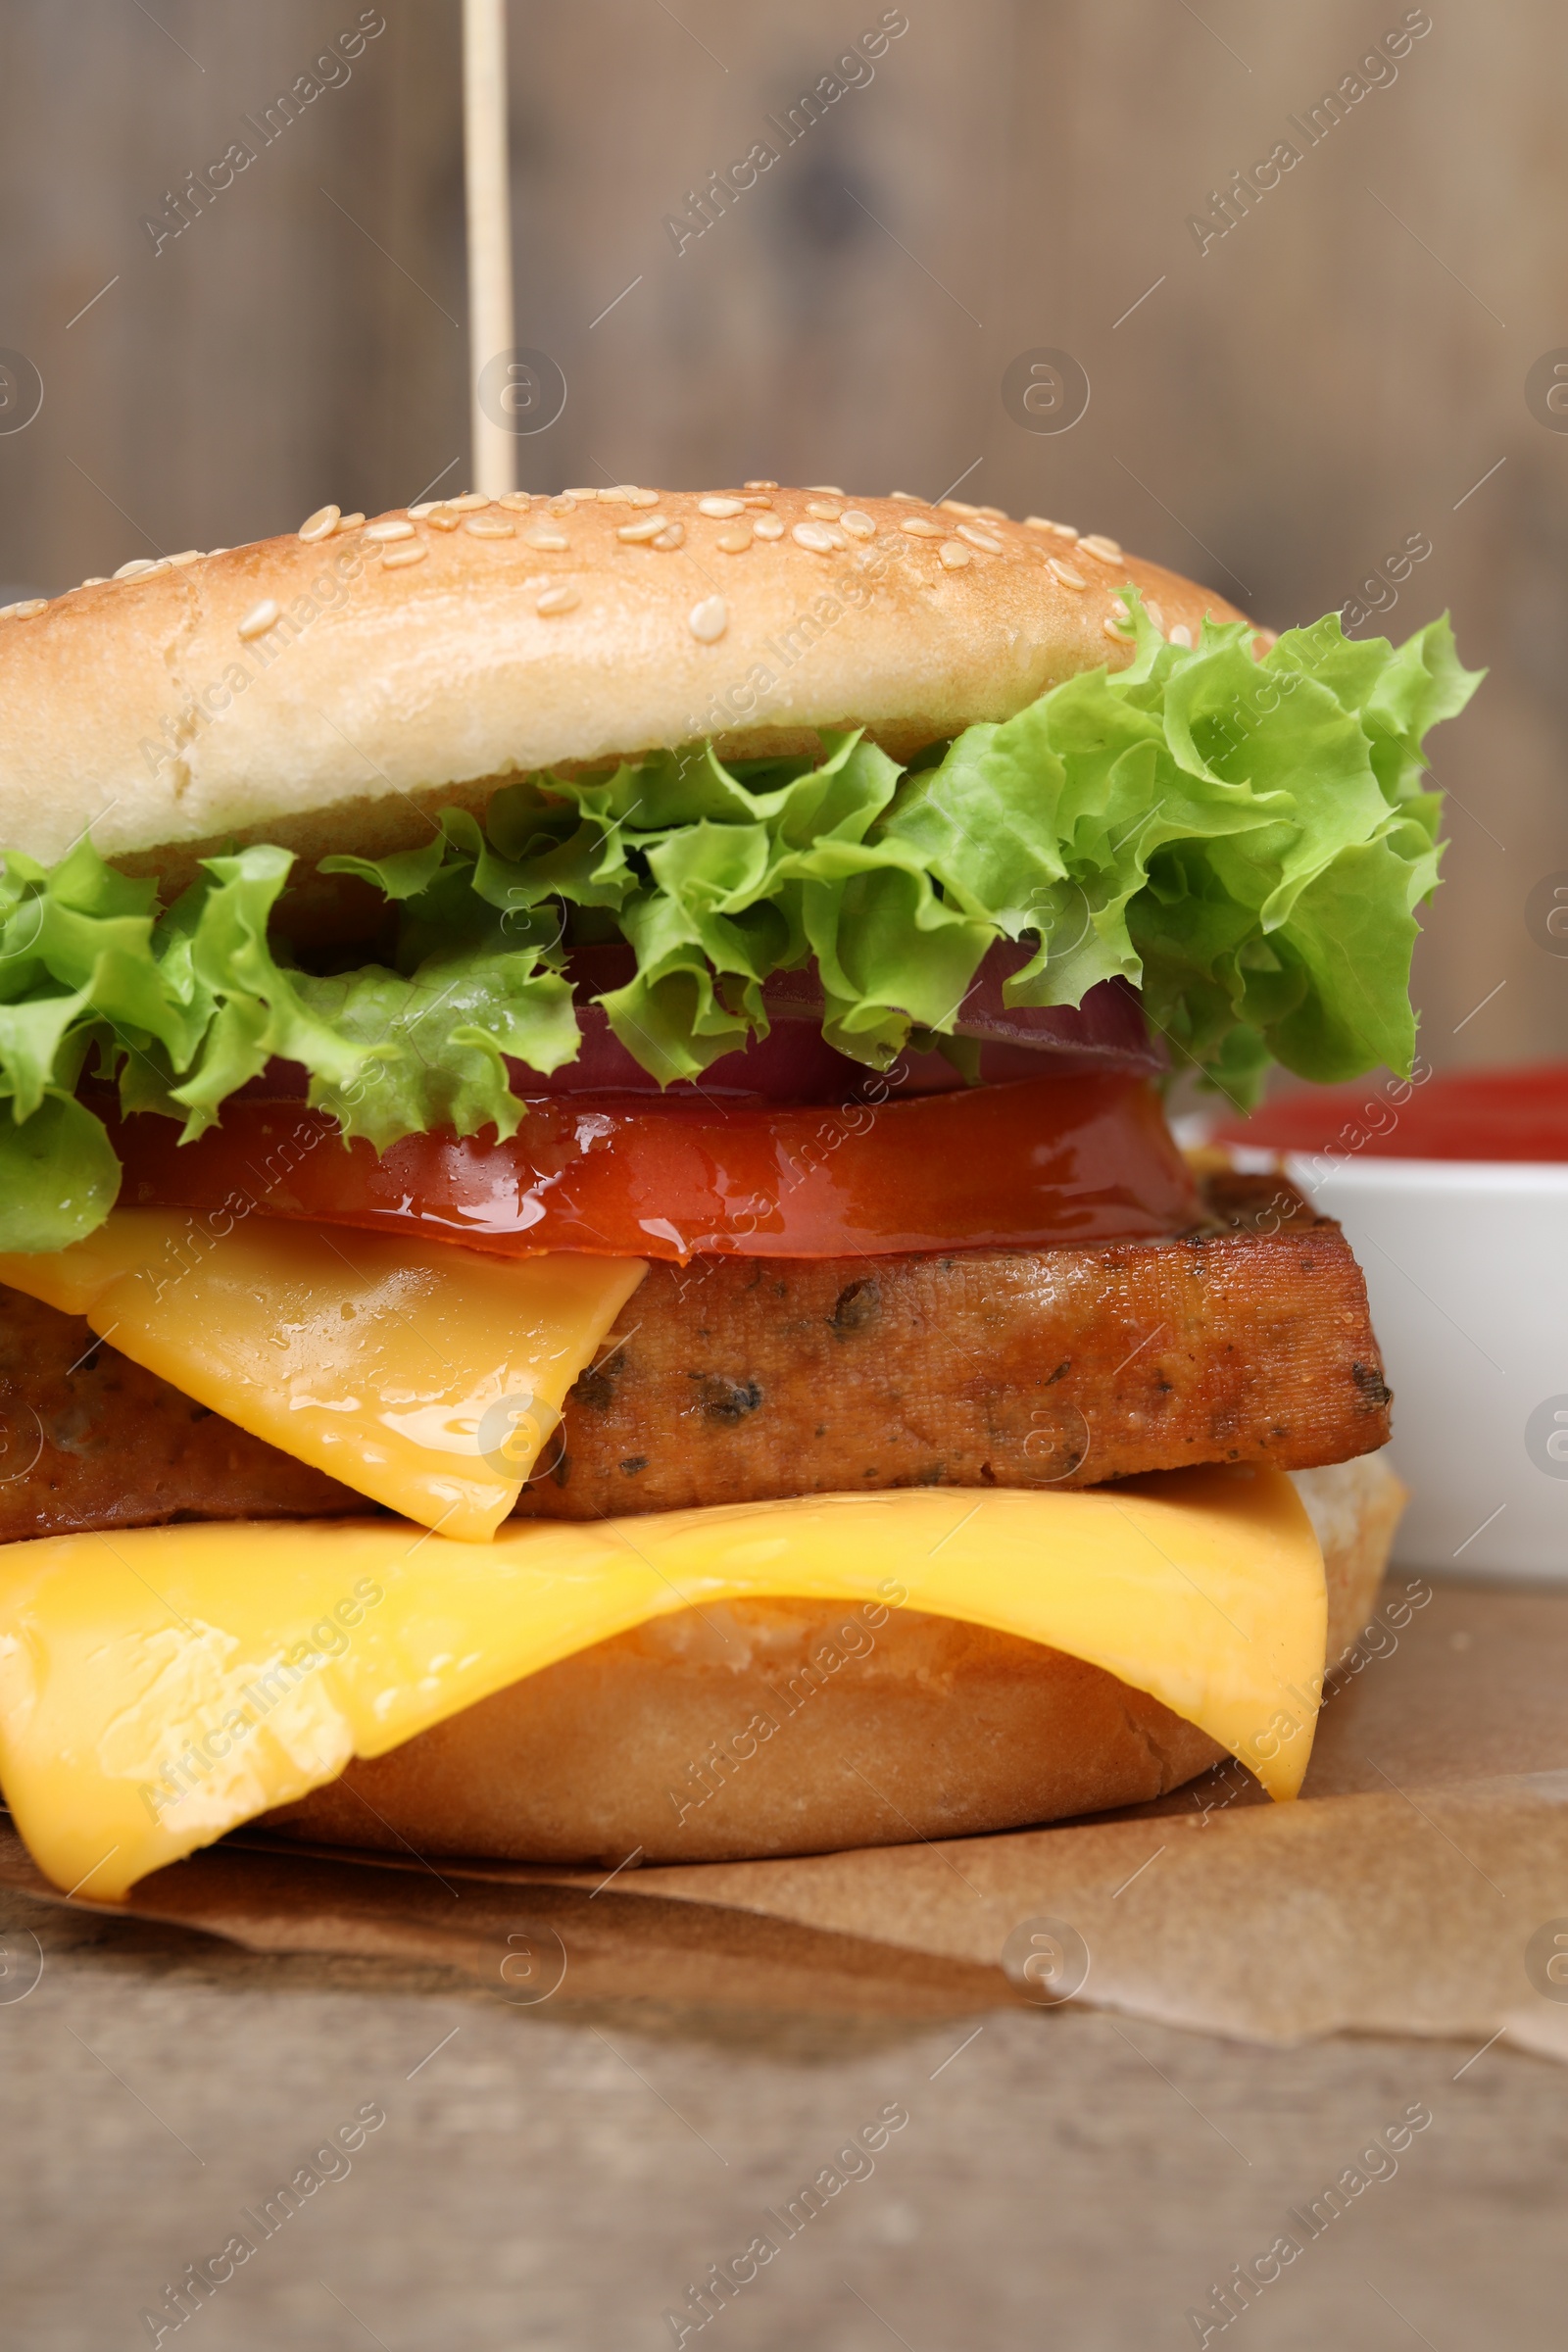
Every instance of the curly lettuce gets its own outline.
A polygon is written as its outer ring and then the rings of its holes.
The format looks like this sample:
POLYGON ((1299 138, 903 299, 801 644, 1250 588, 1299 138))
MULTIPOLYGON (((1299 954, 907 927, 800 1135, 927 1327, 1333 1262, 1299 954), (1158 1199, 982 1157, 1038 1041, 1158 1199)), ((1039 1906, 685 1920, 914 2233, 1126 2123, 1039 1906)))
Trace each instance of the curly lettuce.
POLYGON ((378 1149, 430 1128, 514 1135, 523 1114, 507 1063, 548 1074, 580 1050, 566 958, 575 941, 622 938, 635 951, 635 976, 598 1000, 622 1045, 661 1082, 691 1078, 769 1027, 761 990, 772 973, 815 964, 829 1042, 869 1066, 885 1067, 907 1042, 947 1038, 986 951, 1001 938, 1033 948, 1005 994, 1012 1004, 1076 1004, 1102 979, 1130 980, 1175 1057, 1241 1102, 1254 1100, 1270 1059, 1324 1083, 1411 1062, 1416 1030, 1407 988, 1416 910, 1438 882, 1440 795, 1423 789, 1423 740, 1475 692, 1444 617, 1401 646, 1345 639, 1337 617, 1283 635, 1259 662, 1245 624, 1205 625, 1196 647, 1168 643, 1129 590, 1134 662, 1070 678, 1006 722, 977 725, 905 769, 860 735, 828 739, 823 758, 722 763, 709 746, 653 755, 604 775, 530 778, 500 792, 485 819, 449 809, 425 847, 382 859, 326 858, 323 869, 361 877, 396 914, 393 959, 327 976, 305 970, 283 946, 291 854, 264 844, 207 859, 198 882, 166 907, 154 882, 122 876, 83 840, 52 869, 9 852, 0 874, 0 1250, 54 1250, 93 1231, 115 1200, 121 1172, 105 1127, 76 1097, 84 1073, 118 1080, 122 1109, 176 1116, 194 1139, 274 1055, 304 1065, 311 1101, 378 1149))

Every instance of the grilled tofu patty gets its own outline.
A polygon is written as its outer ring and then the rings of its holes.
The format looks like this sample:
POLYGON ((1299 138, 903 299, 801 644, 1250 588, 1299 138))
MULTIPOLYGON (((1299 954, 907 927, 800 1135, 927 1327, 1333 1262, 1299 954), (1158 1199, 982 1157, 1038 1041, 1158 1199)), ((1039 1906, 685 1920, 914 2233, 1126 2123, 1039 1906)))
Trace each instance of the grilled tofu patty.
MULTIPOLYGON (((1077 1486, 1201 1462, 1257 1460, 1294 1470, 1348 1459, 1387 1443, 1390 1402, 1359 1271, 1340 1232, 1276 1181, 1223 1177, 1208 1185, 1209 1227, 1170 1241, 825 1261, 704 1258, 683 1267, 656 1264, 567 1400, 562 1424, 518 1508, 529 1514, 582 1519, 799 1494, 909 1486, 1077 1486)), ((371 1510, 363 1497, 209 1412, 93 1337, 85 1322, 0 1289, 0 1540, 187 1518, 323 1516, 371 1510)))
POLYGON ((1390 1402, 1360 1272, 1339 1229, 1275 1181, 1225 1179, 1208 1189, 1212 1230, 1163 1242, 812 1261, 710 1258, 654 1267, 568 1398, 562 1426, 519 1508, 541 1515, 585 1518, 791 1495, 909 1486, 1078 1486, 1189 1464, 1255 1460, 1294 1470, 1345 1460, 1388 1442, 1390 1402))

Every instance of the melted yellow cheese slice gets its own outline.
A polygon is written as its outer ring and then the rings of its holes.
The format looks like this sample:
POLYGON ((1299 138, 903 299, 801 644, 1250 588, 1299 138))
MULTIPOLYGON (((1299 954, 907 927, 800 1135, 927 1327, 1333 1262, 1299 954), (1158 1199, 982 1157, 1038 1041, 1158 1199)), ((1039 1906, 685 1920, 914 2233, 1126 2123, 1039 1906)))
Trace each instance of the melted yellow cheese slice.
POLYGON ((514 1261, 444 1244, 256 1217, 220 1236, 181 1211, 119 1210, 89 1239, 56 1255, 0 1255, 0 1281, 86 1320, 122 1352, 226 1418, 380 1503, 461 1541, 485 1542, 511 1512, 572 1386, 647 1271, 643 1260, 560 1253, 514 1261))
POLYGON ((1276 1798, 1298 1791, 1310 1749, 1324 1665, 1326 1611, 1322 1554, 1289 1479, 1271 1470, 1212 1469, 1164 1474, 1106 1492, 896 1492, 676 1512, 589 1525, 516 1521, 483 1550, 398 1522, 187 1526, 24 1542, 0 1548, 0 1785, 31 1851, 55 1884, 96 1899, 118 1897, 141 1876, 338 1775, 352 1754, 370 1757, 557 1660, 676 1609, 739 1597, 797 1596, 878 1602, 992 1627, 1083 1657, 1155 1696, 1250 1765, 1276 1798))

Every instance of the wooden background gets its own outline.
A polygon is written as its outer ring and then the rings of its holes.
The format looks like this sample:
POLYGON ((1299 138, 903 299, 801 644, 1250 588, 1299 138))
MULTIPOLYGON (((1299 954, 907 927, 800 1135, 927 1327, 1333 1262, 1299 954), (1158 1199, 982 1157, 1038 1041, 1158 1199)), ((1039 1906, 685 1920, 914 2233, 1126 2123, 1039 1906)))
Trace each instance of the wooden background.
MULTIPOLYGON (((1250 166, 1405 13, 1390 0, 906 0, 907 31, 722 220, 678 255, 662 221, 693 185, 736 158, 883 13, 879 0, 512 0, 518 339, 552 354, 570 387, 560 422, 520 446, 527 485, 624 477, 690 485, 761 472, 877 492, 897 485, 1059 514, 1194 572, 1278 624, 1339 605, 1411 533, 1433 543, 1386 624, 1396 632, 1450 605, 1467 657, 1494 671, 1480 703, 1439 748, 1439 774, 1456 795, 1448 874, 1419 957, 1426 1050, 1439 1061, 1558 1053, 1568 966, 1526 927, 1531 889, 1568 862, 1565 790, 1568 441, 1531 416, 1524 382, 1534 361, 1568 340, 1564 23, 1558 0, 1432 0, 1433 29, 1234 231, 1201 256, 1186 222, 1236 166, 1250 166), (1035 345, 1070 350, 1094 386, 1088 415, 1057 437, 1023 431, 999 397, 1008 360, 1035 345)), ((139 220, 358 19, 358 0, 11 0, 0 19, 0 345, 28 355, 46 385, 38 419, 0 440, 0 582, 53 591, 143 553, 236 541, 288 526, 324 498, 375 510, 466 473, 457 0, 380 0, 387 29, 185 232, 156 255, 139 220)))

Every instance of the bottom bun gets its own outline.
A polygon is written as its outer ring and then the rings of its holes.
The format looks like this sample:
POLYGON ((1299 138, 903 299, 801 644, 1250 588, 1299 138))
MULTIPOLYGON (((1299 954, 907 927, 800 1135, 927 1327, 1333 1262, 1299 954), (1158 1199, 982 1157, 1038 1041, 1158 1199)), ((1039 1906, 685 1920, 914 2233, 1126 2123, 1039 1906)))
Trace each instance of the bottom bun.
MULTIPOLYGON (((564 1864, 688 1862, 818 1852, 1010 1829, 1147 1801, 1198 1776, 1227 1751, 1149 1694, 1075 1657, 977 1626, 905 1611, 872 1632, 842 1604, 773 1598, 681 1611, 602 1642, 514 1685, 374 1760, 353 1762, 341 1778, 268 1820, 285 1834, 341 1844, 564 1864)), ((1395 1475, 1375 1456, 1298 1476, 1298 1485, 1324 1547, 1329 1594, 1328 1658, 1334 1661, 1367 1623, 1404 1495, 1395 1475)))

